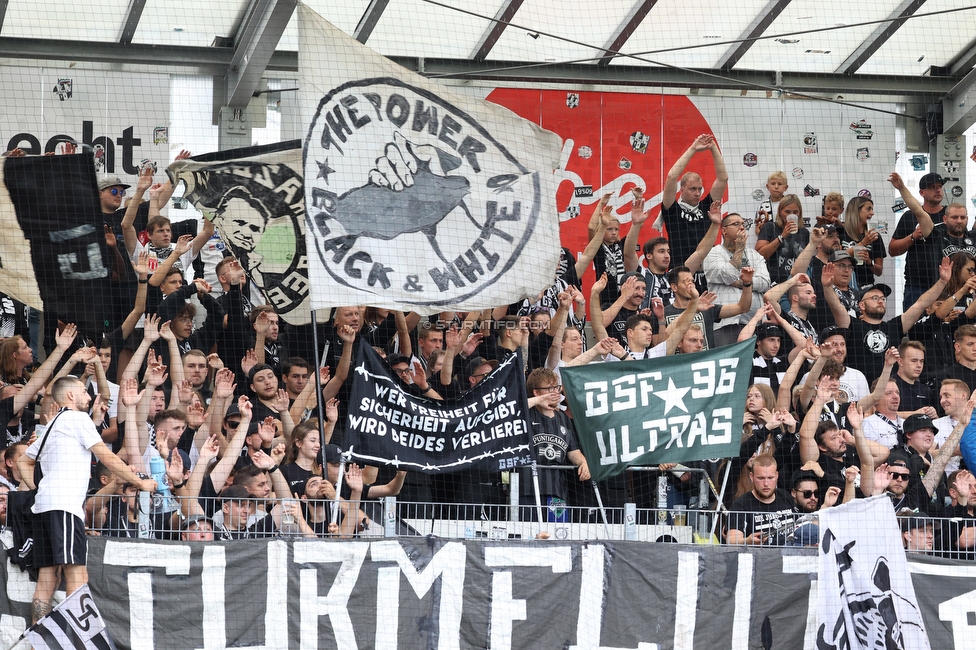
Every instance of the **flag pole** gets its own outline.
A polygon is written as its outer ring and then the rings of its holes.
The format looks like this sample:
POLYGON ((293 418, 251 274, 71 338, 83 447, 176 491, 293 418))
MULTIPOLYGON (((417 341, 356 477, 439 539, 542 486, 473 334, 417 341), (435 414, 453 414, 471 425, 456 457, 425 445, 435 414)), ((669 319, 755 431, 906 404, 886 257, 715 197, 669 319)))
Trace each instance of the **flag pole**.
POLYGON ((314 380, 316 388, 316 399, 318 419, 318 428, 320 439, 320 463, 327 480, 325 453, 326 443, 324 429, 324 416, 322 400, 322 385, 319 371, 321 367, 322 360, 318 340, 318 332, 316 315, 316 311, 312 308, 311 313, 311 320, 313 339, 314 357, 315 355, 314 364, 315 369, 314 376, 314 380))
POLYGON ((710 536, 714 537, 717 524, 718 524, 719 514, 723 508, 724 495, 725 493, 731 469, 731 459, 727 459, 726 470, 718 500, 712 524, 710 536))
POLYGON ((608 522, 606 511, 603 503, 601 494, 596 480, 591 480, 591 482, 598 505, 598 508, 600 512, 604 527, 605 533, 607 535, 607 539, 611 539, 611 535, 608 522))
POLYGON ((533 458, 531 465, 531 469, 534 491, 538 521, 539 521, 539 529, 541 533, 543 520, 539 480, 538 475, 538 466, 536 460, 533 458))
POLYGON ((340 495, 345 469, 346 464, 350 458, 353 449, 351 445, 347 453, 345 452, 340 455, 340 462, 338 475, 335 490, 335 496, 333 506, 331 523, 337 523, 340 506, 340 495))

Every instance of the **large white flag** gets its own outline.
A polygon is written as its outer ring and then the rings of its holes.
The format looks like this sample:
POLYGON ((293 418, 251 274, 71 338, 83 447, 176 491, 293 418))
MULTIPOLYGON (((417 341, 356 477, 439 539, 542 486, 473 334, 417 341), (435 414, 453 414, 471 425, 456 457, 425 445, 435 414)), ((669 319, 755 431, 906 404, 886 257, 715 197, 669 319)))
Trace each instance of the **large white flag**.
POLYGON ((299 5, 299 80, 302 120, 307 127, 303 153, 308 224, 306 230, 313 309, 362 304, 430 313, 452 309, 469 310, 496 306, 531 297, 552 284, 560 252, 553 171, 557 167, 561 143, 559 137, 501 107, 431 81, 396 64, 346 35, 306 6, 299 5))
POLYGON ((820 534, 817 647, 823 650, 926 650, 930 647, 909 572, 899 528, 890 499, 883 495, 869 499, 857 500, 841 506, 824 509, 819 512, 820 534))

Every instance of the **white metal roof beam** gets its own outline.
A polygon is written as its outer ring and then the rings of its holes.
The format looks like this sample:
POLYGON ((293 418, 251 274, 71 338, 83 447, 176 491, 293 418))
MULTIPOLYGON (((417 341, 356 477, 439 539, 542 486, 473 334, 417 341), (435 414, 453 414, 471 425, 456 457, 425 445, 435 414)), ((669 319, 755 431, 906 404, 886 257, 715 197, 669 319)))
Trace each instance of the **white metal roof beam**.
POLYGON ((247 14, 235 39, 235 51, 227 71, 227 106, 238 108, 246 107, 254 92, 297 5, 297 0, 252 0, 247 14))
POLYGON ((976 121, 976 103, 962 101, 958 98, 965 98, 976 89, 976 70, 971 70, 947 95, 942 101, 943 111, 943 133, 947 135, 963 135, 976 121))
POLYGON ((375 27, 378 23, 390 0, 372 0, 357 25, 352 36, 361 43, 365 44, 375 27))
POLYGON ((118 39, 120 43, 127 44, 131 43, 139 23, 146 4, 146 0, 130 0, 118 39))
POLYGON ((914 13, 924 4, 926 0, 903 0, 900 4, 889 16, 887 21, 879 24, 875 29, 848 57, 834 72, 841 74, 853 74, 877 52, 914 13))
POLYGON ((496 13, 495 19, 479 40, 473 51, 472 59, 476 61, 484 61, 522 5, 525 0, 505 0, 502 5, 496 13))
POLYGON ((759 37, 761 37, 774 21, 791 2, 791 0, 771 0, 766 5, 746 28, 740 36, 739 41, 722 55, 715 67, 722 70, 730 70, 739 62, 759 37))
POLYGON ((638 0, 624 20, 611 37, 604 49, 606 52, 597 63, 601 66, 608 66, 616 54, 621 51, 626 43, 655 5, 658 0, 638 0))

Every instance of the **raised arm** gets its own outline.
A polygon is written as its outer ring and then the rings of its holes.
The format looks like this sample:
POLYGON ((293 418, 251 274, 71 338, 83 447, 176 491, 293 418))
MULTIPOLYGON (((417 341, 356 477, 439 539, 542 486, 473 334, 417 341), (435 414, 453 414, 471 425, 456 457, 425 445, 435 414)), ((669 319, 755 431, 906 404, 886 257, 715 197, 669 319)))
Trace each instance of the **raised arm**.
POLYGON ((720 230, 722 218, 722 202, 717 200, 712 202, 708 214, 710 222, 710 226, 694 251, 685 261, 685 266, 693 273, 697 272, 701 267, 703 262, 712 248, 716 246, 717 238, 720 230))
POLYGON ((726 190, 729 178, 725 163, 720 150, 713 136, 708 136, 709 140, 708 148, 711 153, 713 159, 713 163, 716 175, 716 179, 710 191, 710 195, 713 201, 720 201, 723 197, 726 190))
MULTIPOLYGON (((862 412, 866 412, 875 405, 883 398, 885 389, 889 381, 894 365, 899 361, 900 357, 897 348, 893 347, 886 350, 883 369, 878 378, 877 384, 874 390, 857 402, 862 412)), ((880 446, 884 451, 882 461, 887 457, 888 449, 880 446)))
MULTIPOLYGON (((590 300, 590 319, 595 338, 600 341, 608 336, 605 321, 605 317, 600 304, 600 294, 606 286, 608 279, 605 272, 595 281, 591 287, 590 300)), ((624 284, 625 288, 633 278, 629 278, 624 284)))
POLYGON ((153 173, 151 167, 147 166, 139 175, 132 197, 129 201, 121 223, 123 237, 126 248, 130 255, 134 253, 138 246, 137 234, 134 227, 134 222, 145 191, 149 188, 152 183, 153 173))
POLYGON ((634 198, 632 202, 631 220, 631 224, 624 242, 623 248, 624 266, 625 272, 630 272, 638 270, 639 266, 639 259, 637 254, 637 250, 639 246, 640 232, 642 227, 648 218, 648 214, 644 212, 644 200, 642 196, 638 196, 638 189, 634 189, 634 198))
POLYGON ((791 276, 795 277, 799 274, 804 274, 808 268, 819 247, 826 235, 826 230, 823 228, 812 228, 810 234, 810 240, 806 246, 794 262, 791 272, 791 276))
POLYGON ((789 278, 785 281, 772 286, 763 295, 764 302, 773 306, 775 312, 779 314, 782 310, 779 304, 781 298, 793 287, 797 284, 805 281, 809 283, 809 278, 804 274, 797 274, 789 278))
MULTIPOLYGON (((670 169, 667 174, 663 191, 662 208, 667 209, 674 204, 680 178, 691 159, 697 153, 709 149, 713 141, 712 136, 703 134, 697 137, 692 144, 679 158, 670 169)), ((721 190, 724 194, 724 183, 721 190)), ((716 172, 718 172, 717 165, 716 163, 716 172)), ((724 162, 722 168, 724 172, 724 162)), ((727 174, 725 182, 727 184, 727 174)))
POLYGON ((201 217, 203 225, 199 232, 192 240, 189 248, 193 251, 193 256, 196 257, 205 244, 206 245, 214 233, 215 229, 214 224, 210 220, 205 217, 201 217))
POLYGON ((847 328, 850 326, 851 318, 850 314, 841 302, 839 297, 835 291, 833 283, 834 267, 833 263, 827 263, 823 268, 821 275, 821 280, 826 302, 834 318, 836 325, 842 328, 847 328))
POLYGON ((183 235, 178 238, 175 244, 173 252, 164 260, 160 261, 156 269, 149 280, 149 284, 155 287, 159 287, 172 267, 189 248, 193 240, 192 235, 183 235))
POLYGON ((241 396, 238 400, 238 407, 241 413, 241 421, 231 438, 227 446, 223 451, 220 459, 211 472, 210 476, 215 489, 219 489, 226 481, 237 462, 244 444, 250 424, 252 415, 252 406, 249 399, 245 396, 241 396))
POLYGON ((41 366, 33 374, 23 389, 16 394, 13 401, 14 412, 18 412, 26 406, 49 380, 66 350, 73 344, 78 331, 74 324, 68 324, 55 336, 56 346, 41 366))
MULTIPOLYGON (((918 201, 911 193, 904 183, 903 179, 896 172, 889 175, 888 180, 899 192, 904 202, 915 216, 919 226, 923 238, 929 236, 933 230, 935 225, 930 214, 926 212, 918 201)), ((903 250, 897 253, 892 249, 895 241, 891 241, 890 251, 892 255, 899 255, 905 252, 910 244, 906 243, 903 250)), ((914 232, 911 237, 914 242, 914 232)))
POLYGON ((678 318, 672 322, 667 340, 666 351, 666 355, 673 355, 685 334, 693 322, 698 309, 698 295, 696 289, 691 289, 692 294, 688 305, 678 318))
POLYGON ((817 392, 812 404, 801 424, 799 438, 801 463, 819 460, 820 451, 815 439, 815 433, 820 421, 820 415, 824 405, 833 398, 833 392, 828 385, 829 379, 825 377, 821 379, 817 387, 817 392))
POLYGON ((912 327, 921 317, 927 308, 937 300, 945 289, 952 276, 951 260, 947 257, 944 257, 939 268, 939 278, 934 285, 921 295, 917 301, 902 314, 901 319, 903 330, 907 333, 912 327))
MULTIPOLYGON (((575 268, 577 277, 581 278, 588 268, 590 264, 596 256, 603 242, 604 235, 606 230, 609 225, 612 214, 611 208, 602 199, 596 210, 594 210, 595 222, 592 215, 591 218, 590 227, 587 231, 591 233, 589 241, 575 264, 575 268)), ((609 195, 605 195, 604 199, 609 200, 609 195)))

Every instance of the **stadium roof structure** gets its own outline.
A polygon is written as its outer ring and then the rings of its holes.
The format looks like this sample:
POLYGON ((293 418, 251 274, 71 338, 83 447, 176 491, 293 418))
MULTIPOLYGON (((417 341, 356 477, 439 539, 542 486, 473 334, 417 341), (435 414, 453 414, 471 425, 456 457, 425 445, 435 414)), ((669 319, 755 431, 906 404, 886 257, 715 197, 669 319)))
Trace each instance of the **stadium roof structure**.
MULTIPOLYGON (((682 89, 686 92, 732 91, 776 93, 840 101, 877 100, 919 105, 943 103, 945 133, 961 133, 976 120, 976 98, 966 101, 976 81, 976 4, 968 0, 730 0, 345 0, 308 0, 308 5, 345 32, 406 67, 432 77, 500 83, 563 84, 682 89)), ((0 0, 0 57, 6 60, 48 60, 97 62, 121 66, 163 66, 227 78, 227 106, 246 106, 265 71, 296 71, 298 39, 296 0, 71 0, 0 0)))

